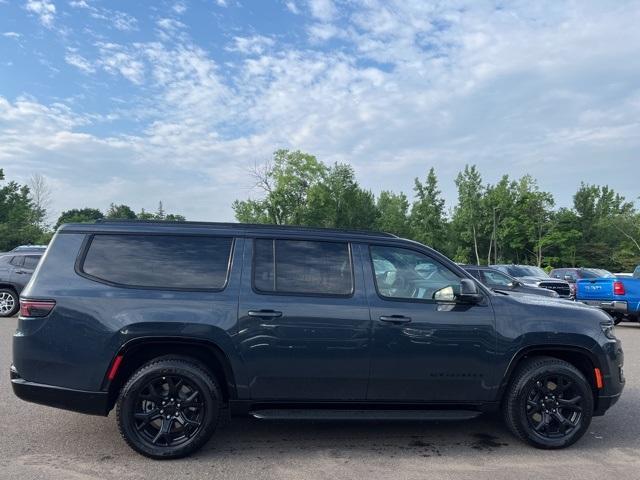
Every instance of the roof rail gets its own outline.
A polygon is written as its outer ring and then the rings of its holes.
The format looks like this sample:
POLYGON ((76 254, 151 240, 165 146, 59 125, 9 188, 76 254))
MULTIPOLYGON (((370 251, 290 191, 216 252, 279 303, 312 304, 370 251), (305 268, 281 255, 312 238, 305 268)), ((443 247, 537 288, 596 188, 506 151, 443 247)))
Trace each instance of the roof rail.
POLYGON ((126 219, 97 219, 96 224, 111 224, 120 225, 142 224, 163 226, 174 226, 178 225, 207 227, 230 228, 264 230, 274 229, 291 231, 310 232, 327 232, 381 237, 398 238, 395 234, 371 230, 331 228, 307 226, 267 224, 238 223, 230 222, 216 222, 182 221, 148 220, 126 219))

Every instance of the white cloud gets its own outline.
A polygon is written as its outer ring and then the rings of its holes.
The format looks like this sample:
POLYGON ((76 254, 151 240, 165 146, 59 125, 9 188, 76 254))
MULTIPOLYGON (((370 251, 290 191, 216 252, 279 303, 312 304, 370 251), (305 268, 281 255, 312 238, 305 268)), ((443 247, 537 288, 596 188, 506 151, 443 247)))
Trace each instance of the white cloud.
POLYGON ((294 1, 292 0, 285 2, 285 4, 286 8, 292 13, 298 15, 296 14, 300 14, 300 11, 298 7, 294 1))
POLYGON ((66 63, 76 67, 85 73, 91 73, 95 72, 95 67, 85 58, 79 54, 73 49, 68 49, 65 58, 66 63))
POLYGON ((173 5, 172 9, 176 14, 181 15, 187 10, 187 6, 184 2, 180 1, 178 2, 177 2, 173 5))
POLYGON ((19 33, 11 31, 6 31, 8 32, 3 32, 2 35, 3 36, 7 38, 20 38, 22 35, 19 33))
POLYGON ((227 7, 228 5, 226 0, 215 0, 215 2, 218 6, 223 7, 227 7))
POLYGON ((233 40, 233 45, 226 49, 230 51, 236 51, 245 54, 262 54, 268 49, 272 47, 275 43, 273 39, 262 35, 252 35, 254 36, 244 37, 236 36, 233 40))
POLYGON ((336 8, 332 0, 308 0, 309 7, 313 16, 318 19, 324 21, 329 21, 333 19, 337 12, 336 8))
POLYGON ((27 0, 25 7, 28 11, 38 16, 39 19, 42 24, 47 27, 51 27, 53 23, 55 16, 56 12, 56 8, 54 4, 49 0, 27 0))
POLYGON ((144 66, 143 62, 139 60, 136 47, 129 49, 118 44, 99 42, 97 45, 100 51, 99 65, 111 74, 119 74, 135 84, 140 85, 143 83, 144 75, 144 66))

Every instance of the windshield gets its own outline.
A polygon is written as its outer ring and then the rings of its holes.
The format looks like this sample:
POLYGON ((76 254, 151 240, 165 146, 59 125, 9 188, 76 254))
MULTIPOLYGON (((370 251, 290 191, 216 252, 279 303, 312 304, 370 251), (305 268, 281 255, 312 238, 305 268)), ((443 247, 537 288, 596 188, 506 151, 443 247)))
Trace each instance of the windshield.
POLYGON ((602 269, 584 268, 581 273, 581 278, 585 279, 602 278, 612 278, 615 276, 610 272, 602 269))
POLYGON ((549 277, 544 270, 538 267, 532 266, 521 265, 515 266, 507 266, 507 273, 515 277, 525 277, 529 276, 538 277, 549 277))

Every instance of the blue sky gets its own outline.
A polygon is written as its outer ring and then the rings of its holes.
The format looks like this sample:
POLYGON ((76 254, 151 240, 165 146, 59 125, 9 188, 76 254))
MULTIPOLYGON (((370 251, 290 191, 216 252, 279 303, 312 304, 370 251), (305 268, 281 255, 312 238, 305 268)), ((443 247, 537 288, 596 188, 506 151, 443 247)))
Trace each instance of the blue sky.
POLYGON ((383 189, 410 192, 414 179, 435 166, 448 207, 455 205, 454 175, 468 163, 478 164, 486 182, 495 183, 501 175, 534 174, 543 189, 552 191, 561 206, 568 205, 580 181, 609 185, 633 200, 640 194, 640 1, 557 1, 287 0, 196 0, 124 1, 76 0, 0 0, 0 166, 9 178, 26 182, 34 172, 45 176, 53 191, 52 216, 73 207, 107 208, 112 201, 152 210, 161 199, 167 209, 195 220, 232 220, 231 200, 257 195, 246 172, 255 164, 266 161, 277 148, 301 149, 316 154, 324 163, 347 162, 354 166, 362 184, 376 193, 383 189))

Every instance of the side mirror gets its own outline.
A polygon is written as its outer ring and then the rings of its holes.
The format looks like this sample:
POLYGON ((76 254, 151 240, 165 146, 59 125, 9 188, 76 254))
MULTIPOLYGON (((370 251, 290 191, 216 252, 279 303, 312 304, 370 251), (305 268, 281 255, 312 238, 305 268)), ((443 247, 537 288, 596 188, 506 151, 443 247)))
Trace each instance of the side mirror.
POLYGON ((450 285, 441 289, 436 291, 433 295, 433 299, 437 301, 448 302, 471 303, 475 304, 482 301, 483 297, 479 292, 476 283, 469 279, 462 279, 459 285, 450 285))
POLYGON ((463 303, 470 303, 475 304, 480 303, 483 299, 483 295, 479 291, 476 283, 469 279, 461 279, 460 284, 460 292, 458 296, 457 295, 457 300, 463 303))

